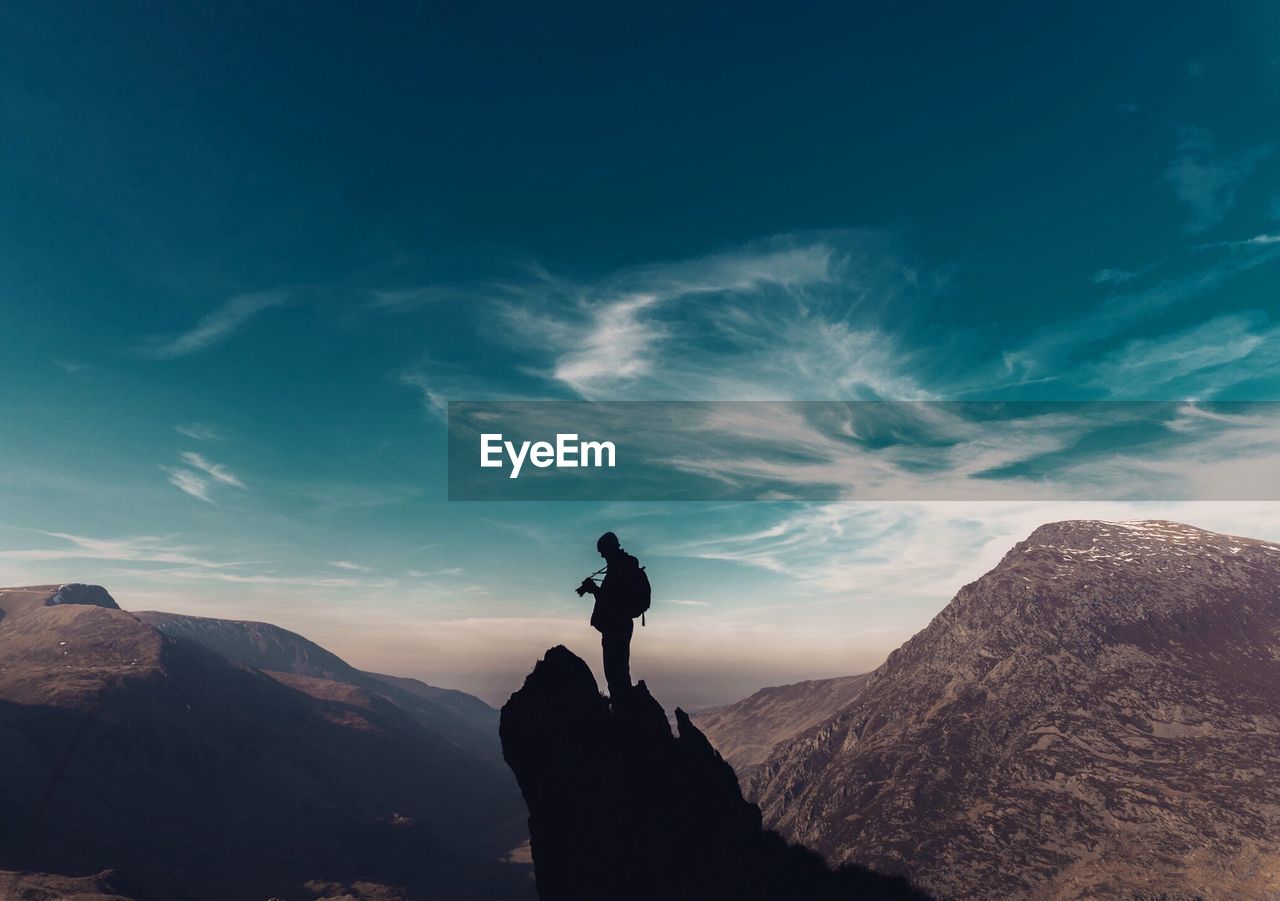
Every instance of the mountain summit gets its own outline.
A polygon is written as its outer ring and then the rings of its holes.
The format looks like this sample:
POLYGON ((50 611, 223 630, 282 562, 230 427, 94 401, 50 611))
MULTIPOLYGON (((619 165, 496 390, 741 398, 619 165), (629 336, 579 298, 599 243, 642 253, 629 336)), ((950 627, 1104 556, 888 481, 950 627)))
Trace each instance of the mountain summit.
POLYGON ((0 617, 26 609, 72 605, 92 606, 116 610, 120 607, 107 591, 101 586, 78 583, 31 586, 17 588, 0 588, 0 617))
POLYGON ((550 649, 502 710, 500 731, 504 753, 528 804, 530 836, 539 896, 543 901, 731 899, 790 899, 923 898, 902 879, 881 876, 856 867, 830 871, 819 857, 761 828, 759 808, 743 799, 734 773, 682 710, 675 710, 678 734, 673 737, 665 712, 642 682, 613 710, 602 696, 586 663, 562 646, 550 649))
POLYGON ((1072 521, 1044 525, 1014 547, 992 571, 965 587, 925 629, 888 657, 853 701, 835 715, 776 748, 750 786, 768 824, 837 863, 853 862, 904 875, 949 898, 1146 896, 1259 897, 1280 893, 1280 568, 1280 546, 1162 521, 1119 523, 1072 521))

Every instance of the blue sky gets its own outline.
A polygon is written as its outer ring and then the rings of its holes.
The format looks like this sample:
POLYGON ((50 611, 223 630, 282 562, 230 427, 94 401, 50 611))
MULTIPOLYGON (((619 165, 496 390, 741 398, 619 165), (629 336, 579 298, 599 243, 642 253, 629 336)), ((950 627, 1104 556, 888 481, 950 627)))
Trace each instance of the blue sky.
POLYGON ((0 21, 0 583, 94 580, 129 606, 272 620, 317 638, 354 662, 502 697, 550 643, 594 643, 572 586, 594 567, 594 536, 613 527, 653 571, 660 612, 636 640, 637 674, 680 703, 724 701, 767 682, 867 670, 1042 520, 1163 515, 1229 531, 1280 539, 1276 504, 1078 502, 752 504, 446 503, 442 407, 449 399, 858 400, 1182 400, 1204 439, 1161 461, 1208 496, 1229 447, 1233 474, 1275 472, 1274 426, 1204 419, 1199 403, 1280 398, 1280 357, 1280 11, 1272 4, 1075 4, 1056 10, 1022 4, 819 4, 803 10, 743 6, 537 9, 526 5, 251 6, 8 4, 0 21))

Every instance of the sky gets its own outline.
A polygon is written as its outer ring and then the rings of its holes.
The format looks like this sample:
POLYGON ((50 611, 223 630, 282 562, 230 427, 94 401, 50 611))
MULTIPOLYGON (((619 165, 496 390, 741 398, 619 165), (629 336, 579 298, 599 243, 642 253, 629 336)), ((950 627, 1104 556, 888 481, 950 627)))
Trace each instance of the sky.
MULTIPOLYGON (((500 704, 547 647, 563 642, 598 664, 588 607, 571 589, 598 565, 594 538, 609 528, 648 566, 655 609, 633 642, 633 672, 671 706, 725 703, 767 684, 870 670, 1037 525, 1057 519, 1171 518, 1214 529, 1280 541, 1280 503, 1212 500, 1222 476, 1265 485, 1280 461, 1280 429, 1265 414, 1223 415, 1214 402, 1280 400, 1280 8, 1266 3, 1013 4, 603 5, 453 4, 66 4, 14 2, 0 6, 0 584, 103 583, 124 607, 274 622, 307 635, 359 666, 464 689, 500 704), (1140 501, 1100 489, 1129 477, 1075 454, 1080 431, 1025 434, 976 449, 1009 466, 1052 452, 1069 490, 1059 494, 871 501, 840 489, 854 461, 803 422, 738 423, 805 449, 807 465, 752 471, 776 486, 771 501, 448 501, 445 417, 448 401, 601 400, 1175 401, 1180 413, 1142 461, 1180 480, 1169 498, 1140 501), (830 500, 785 501, 819 473, 830 500)), ((972 456, 953 461, 957 480, 972 475, 972 456)))

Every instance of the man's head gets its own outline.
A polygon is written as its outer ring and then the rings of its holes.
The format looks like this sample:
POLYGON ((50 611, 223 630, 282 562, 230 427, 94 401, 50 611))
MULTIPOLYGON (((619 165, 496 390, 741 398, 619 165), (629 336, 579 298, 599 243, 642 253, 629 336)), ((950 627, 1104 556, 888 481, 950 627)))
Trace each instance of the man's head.
POLYGON ((621 552, 620 541, 614 532, 610 531, 600 536, 597 542, 597 549, 601 556, 607 560, 621 552))

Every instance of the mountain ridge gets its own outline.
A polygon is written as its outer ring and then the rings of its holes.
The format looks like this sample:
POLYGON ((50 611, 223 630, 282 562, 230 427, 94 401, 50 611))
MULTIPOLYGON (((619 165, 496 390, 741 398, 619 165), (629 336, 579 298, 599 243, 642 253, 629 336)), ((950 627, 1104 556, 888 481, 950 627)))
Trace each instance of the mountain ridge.
POLYGON ((426 706, 401 707, 392 688, 381 692, 338 681, 259 670, 216 652, 189 638, 170 635, 91 593, 75 590, 51 605, 61 586, 0 590, 0 771, 0 870, 48 885, 75 884, 75 878, 29 874, 90 874, 112 869, 111 887, 122 896, 165 899, 276 896, 285 899, 312 899, 314 886, 367 884, 408 887, 410 893, 494 900, 528 896, 525 874, 498 861, 521 837, 522 806, 515 784, 498 759, 470 752, 465 742, 433 728, 426 706))
POLYGON ((282 680, 301 690, 322 689, 314 680, 342 683, 385 697, 417 716, 424 725, 447 736, 468 751, 498 764, 502 757, 497 737, 498 711, 480 699, 460 691, 436 687, 416 679, 384 675, 360 670, 321 646, 299 634, 270 623, 245 620, 231 620, 143 610, 134 616, 169 636, 193 641, 228 659, 272 675, 281 674, 299 678, 282 680))
POLYGON ((1218 896, 1280 890, 1280 741, 1280 545, 1162 521, 1120 523, 1071 521, 1043 525, 1014 546, 991 572, 961 588, 951 603, 871 674, 859 695, 836 715, 781 744, 756 773, 749 794, 760 802, 766 823, 837 862, 859 862, 882 871, 905 873, 939 895, 960 898, 1152 893, 1218 896))

